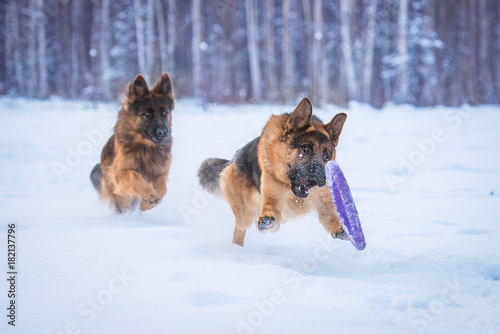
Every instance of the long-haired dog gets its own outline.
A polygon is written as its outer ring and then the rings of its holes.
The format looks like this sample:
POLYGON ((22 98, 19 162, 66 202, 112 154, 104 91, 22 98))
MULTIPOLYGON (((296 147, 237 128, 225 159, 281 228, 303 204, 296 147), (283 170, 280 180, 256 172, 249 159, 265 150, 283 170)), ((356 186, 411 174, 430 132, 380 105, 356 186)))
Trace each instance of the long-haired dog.
POLYGON ((171 78, 165 72, 158 82, 149 90, 146 81, 141 75, 137 75, 129 87, 112 136, 104 147, 101 156, 101 162, 95 166, 91 173, 91 179, 101 198, 109 200, 119 214, 133 209, 139 205, 140 210, 148 210, 156 206, 166 194, 167 189, 166 184, 171 161, 171 149, 172 145, 171 128, 171 113, 174 108, 174 101, 171 78))

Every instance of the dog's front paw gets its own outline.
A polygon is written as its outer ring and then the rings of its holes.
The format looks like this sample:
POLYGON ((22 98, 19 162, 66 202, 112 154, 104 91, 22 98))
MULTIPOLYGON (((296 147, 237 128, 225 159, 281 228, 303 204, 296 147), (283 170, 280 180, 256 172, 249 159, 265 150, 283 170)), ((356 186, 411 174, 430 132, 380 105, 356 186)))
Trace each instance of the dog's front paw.
POLYGON ((139 209, 142 211, 145 211, 153 209, 157 204, 151 204, 143 200, 140 203, 139 209))
POLYGON ((144 192, 141 196, 143 201, 148 204, 153 206, 157 204, 158 204, 161 199, 157 192, 152 188, 150 191, 144 192))
POLYGON ((332 234, 332 237, 338 239, 345 240, 349 240, 349 238, 346 232, 342 229, 339 232, 335 233, 332 234))
POLYGON ((275 218, 274 217, 270 217, 265 216, 258 218, 258 229, 261 231, 265 231, 270 229, 273 228, 275 222, 275 218))

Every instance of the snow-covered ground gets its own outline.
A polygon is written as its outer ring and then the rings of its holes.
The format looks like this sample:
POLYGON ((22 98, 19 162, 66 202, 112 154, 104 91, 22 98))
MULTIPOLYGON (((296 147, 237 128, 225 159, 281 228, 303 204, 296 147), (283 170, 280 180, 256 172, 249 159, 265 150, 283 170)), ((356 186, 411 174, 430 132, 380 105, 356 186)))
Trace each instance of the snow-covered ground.
MULTIPOLYGON (((329 106, 315 112, 325 121, 341 111, 349 113, 336 154, 356 201, 367 242, 366 250, 359 252, 350 243, 331 239, 313 215, 288 222, 276 234, 261 234, 253 227, 247 234, 244 248, 232 245, 233 214, 224 200, 207 196, 198 185, 196 174, 199 164, 207 157, 231 158, 236 150, 257 135, 270 115, 292 110, 293 106, 209 106, 205 112, 193 101, 178 101, 173 120, 174 147, 167 194, 160 206, 149 212, 117 216, 100 203, 88 177, 91 169, 98 161, 101 149, 111 132, 119 107, 115 104, 100 104, 94 109, 90 103, 57 100, 41 101, 1 98, 0 107, 0 267, 7 276, 6 242, 8 222, 16 223, 18 276, 17 333, 406 333, 500 333, 500 106, 419 109, 409 106, 390 106, 381 111, 353 103, 347 110, 329 106)), ((0 286, 1 332, 15 332, 7 324, 7 281, 2 278, 0 286)))

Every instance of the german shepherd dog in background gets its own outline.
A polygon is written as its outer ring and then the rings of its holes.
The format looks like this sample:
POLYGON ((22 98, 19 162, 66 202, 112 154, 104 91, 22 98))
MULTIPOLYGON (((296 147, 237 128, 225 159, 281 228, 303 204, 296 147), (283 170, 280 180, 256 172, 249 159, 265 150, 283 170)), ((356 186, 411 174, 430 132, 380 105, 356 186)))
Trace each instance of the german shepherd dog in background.
POLYGON ((101 199, 108 199, 117 212, 121 213, 134 209, 139 204, 140 210, 149 210, 156 206, 162 199, 167 191, 166 184, 171 161, 171 148, 172 144, 171 129, 171 113, 174 108, 174 101, 171 78, 165 72, 159 80, 150 91, 142 75, 137 75, 129 87, 112 136, 104 147, 101 156, 101 162, 95 166, 91 173, 92 183, 99 193, 101 199))
POLYGON ((236 218, 233 243, 243 246, 246 231, 254 222, 260 231, 277 231, 281 223, 290 218, 306 214, 312 210, 317 210, 320 222, 334 238, 348 239, 342 227, 328 189, 324 169, 327 162, 335 159, 335 151, 347 114, 339 113, 327 124, 323 124, 321 120, 312 114, 312 103, 305 97, 291 114, 287 113, 277 116, 273 115, 266 124, 261 135, 239 150, 231 161, 214 158, 204 161, 200 167, 198 173, 200 183, 209 193, 222 194, 231 206, 236 218))

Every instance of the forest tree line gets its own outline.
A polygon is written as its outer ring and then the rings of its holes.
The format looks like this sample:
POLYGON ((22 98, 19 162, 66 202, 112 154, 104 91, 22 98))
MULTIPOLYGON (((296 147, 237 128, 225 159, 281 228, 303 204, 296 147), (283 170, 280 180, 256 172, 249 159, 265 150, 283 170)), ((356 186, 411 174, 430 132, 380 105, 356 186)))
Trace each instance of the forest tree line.
POLYGON ((500 0, 187 0, 127 0, 121 1, 99 0, 3 0, 0 4, 1 28, 0 45, 0 94, 44 98, 53 95, 70 98, 97 100, 116 100, 137 73, 142 73, 150 83, 166 71, 172 76, 176 97, 194 97, 204 102, 246 103, 275 102, 291 102, 308 95, 316 105, 331 103, 344 105, 351 100, 363 101, 379 107, 389 102, 423 105, 497 104, 500 100, 500 0))

